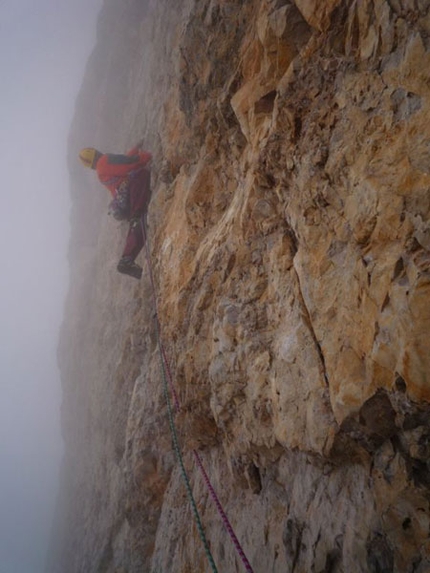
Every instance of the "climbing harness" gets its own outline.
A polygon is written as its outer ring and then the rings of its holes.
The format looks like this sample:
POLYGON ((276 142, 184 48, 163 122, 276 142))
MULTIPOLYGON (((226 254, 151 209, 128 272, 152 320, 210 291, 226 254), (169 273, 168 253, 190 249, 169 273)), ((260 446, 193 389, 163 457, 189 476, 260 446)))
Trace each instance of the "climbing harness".
MULTIPOLYGON (((148 239, 146 220, 142 216, 142 231, 144 239, 147 264, 152 290, 153 301, 155 316, 156 334, 162 367, 163 385, 164 393, 168 409, 169 421, 174 449, 180 465, 182 474, 199 532, 201 538, 210 563, 213 571, 217 571, 207 543, 196 504, 194 499, 188 477, 184 466, 177 436, 176 428, 174 422, 172 406, 168 390, 169 385, 172 394, 176 412, 180 412, 180 402, 173 383, 173 378, 166 355, 165 349, 161 339, 161 333, 156 296, 156 291, 152 268, 148 239)), ((204 481, 226 529, 229 534, 247 572, 252 573, 254 572, 243 550, 219 499, 205 470, 199 453, 194 448, 193 453, 195 462, 201 473, 204 481)))
POLYGON ((115 196, 110 203, 108 209, 108 214, 112 215, 116 220, 121 221, 125 220, 129 217, 130 209, 130 204, 129 181, 127 180, 121 183, 116 190, 115 196))

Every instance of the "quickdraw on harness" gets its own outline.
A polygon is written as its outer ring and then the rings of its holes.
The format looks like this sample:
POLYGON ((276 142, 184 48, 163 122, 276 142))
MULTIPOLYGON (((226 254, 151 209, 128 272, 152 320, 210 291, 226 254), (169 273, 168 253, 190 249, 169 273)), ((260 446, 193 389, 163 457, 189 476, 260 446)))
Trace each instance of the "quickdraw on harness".
MULTIPOLYGON (((170 430, 171 428, 173 446, 180 466, 182 475, 201 539, 203 543, 213 572, 217 571, 212 555, 211 555, 198 511, 193 495, 188 477, 186 473, 178 440, 168 388, 169 384, 174 403, 176 412, 180 411, 180 404, 179 399, 174 387, 172 375, 161 338, 160 324, 158 316, 155 282, 153 276, 146 224, 145 217, 141 221, 143 235, 145 242, 145 249, 148 269, 152 290, 153 302, 155 314, 155 323, 158 346, 162 368, 163 384, 163 388, 168 410, 170 430)), ((226 529, 240 557, 245 569, 249 573, 253 573, 253 570, 243 550, 219 499, 205 470, 200 456, 197 450, 193 450, 193 455, 195 462, 201 473, 204 481, 226 529)))
POLYGON ((129 188, 131 180, 145 168, 139 168, 132 171, 125 177, 115 176, 104 182, 104 184, 111 186, 115 186, 115 195, 108 207, 108 214, 113 216, 116 220, 120 221, 127 220, 130 214, 130 199, 129 188))
POLYGON ((115 196, 110 203, 108 209, 108 214, 113 216, 116 220, 120 221, 127 220, 129 216, 130 210, 130 202, 129 185, 129 181, 125 179, 119 186, 116 190, 115 196))

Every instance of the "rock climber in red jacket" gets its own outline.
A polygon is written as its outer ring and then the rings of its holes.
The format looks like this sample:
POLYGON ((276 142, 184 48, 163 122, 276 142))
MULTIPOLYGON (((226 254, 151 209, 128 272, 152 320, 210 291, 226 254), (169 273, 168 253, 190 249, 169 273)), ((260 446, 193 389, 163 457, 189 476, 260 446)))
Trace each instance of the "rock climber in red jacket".
POLYGON ((101 183, 107 187, 112 195, 113 199, 110 205, 110 212, 117 220, 128 220, 130 225, 123 254, 117 266, 117 270, 121 273, 140 279, 142 274, 142 268, 134 262, 144 245, 144 235, 142 227, 142 221, 147 209, 150 197, 150 172, 146 167, 152 157, 151 153, 144 151, 140 151, 140 142, 125 155, 104 154, 93 148, 86 148, 80 151, 79 157, 84 165, 95 170, 101 183))

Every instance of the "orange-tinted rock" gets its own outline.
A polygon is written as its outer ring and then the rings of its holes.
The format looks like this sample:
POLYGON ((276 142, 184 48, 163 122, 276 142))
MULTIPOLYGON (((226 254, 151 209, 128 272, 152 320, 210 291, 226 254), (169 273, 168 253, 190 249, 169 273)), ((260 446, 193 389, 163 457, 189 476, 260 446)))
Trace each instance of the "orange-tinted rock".
MULTIPOLYGON (((148 220, 151 252, 162 335, 182 406, 177 422, 192 486, 219 571, 236 571, 237 556, 191 462, 190 449, 198 448, 255 571, 425 572, 430 568, 428 539, 430 355, 430 194, 430 139, 429 22, 424 3, 401 2, 225 1, 175 3, 159 0, 132 17, 132 5, 125 7, 122 19, 114 20, 111 6, 106 4, 102 21, 112 23, 99 37, 98 60, 89 66, 70 141, 71 154, 81 146, 95 143, 118 152, 143 134, 153 153, 153 195, 148 220), (123 82, 90 110, 93 76, 114 86, 119 73, 123 82), (126 34, 134 17, 135 35, 126 34)), ((114 273, 126 229, 100 219, 100 200, 84 200, 82 177, 73 166, 72 283, 60 352, 65 391, 64 414, 66 453, 64 486, 69 546, 79 549, 60 558, 60 571, 205 571, 207 566, 172 454, 157 351, 149 272, 139 284, 114 273)))

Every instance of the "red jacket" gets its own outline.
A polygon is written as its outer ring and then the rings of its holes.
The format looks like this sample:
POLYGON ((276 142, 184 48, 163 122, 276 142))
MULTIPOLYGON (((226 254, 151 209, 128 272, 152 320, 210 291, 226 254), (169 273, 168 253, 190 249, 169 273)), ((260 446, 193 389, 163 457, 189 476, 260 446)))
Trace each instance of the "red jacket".
POLYGON ((114 198, 117 189, 121 184, 132 176, 134 172, 139 171, 145 167, 152 157, 151 153, 145 151, 139 152, 138 147, 134 147, 124 155, 104 154, 97 160, 96 169, 100 182, 108 188, 114 198))

